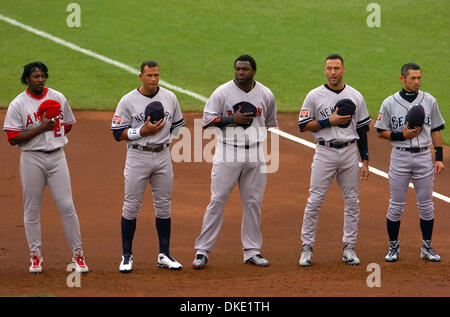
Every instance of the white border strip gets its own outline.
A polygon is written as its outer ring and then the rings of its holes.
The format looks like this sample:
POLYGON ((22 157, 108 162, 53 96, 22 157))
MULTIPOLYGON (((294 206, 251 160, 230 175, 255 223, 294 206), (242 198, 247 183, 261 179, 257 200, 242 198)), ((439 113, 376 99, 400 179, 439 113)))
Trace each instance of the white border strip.
MULTIPOLYGON (((43 31, 39 30, 10 18, 4 16, 0 14, 0 19, 10 24, 21 28, 27 31, 50 40, 54 42, 84 54, 95 58, 104 62, 115 66, 136 75, 140 74, 140 71, 127 65, 94 52, 80 47, 43 31)), ((177 86, 164 81, 160 79, 160 85, 181 93, 185 94, 203 102, 207 102, 208 98, 196 93, 177 86)), ((313 143, 294 136, 290 134, 274 128, 268 128, 271 132, 293 141, 314 149, 316 148, 316 144, 313 143)), ((388 174, 373 167, 369 167, 369 171, 380 176, 388 179, 388 174)), ((450 198, 444 195, 434 192, 433 191, 433 196, 450 204, 450 198)), ((414 188, 413 184, 410 182, 409 187, 414 188)))

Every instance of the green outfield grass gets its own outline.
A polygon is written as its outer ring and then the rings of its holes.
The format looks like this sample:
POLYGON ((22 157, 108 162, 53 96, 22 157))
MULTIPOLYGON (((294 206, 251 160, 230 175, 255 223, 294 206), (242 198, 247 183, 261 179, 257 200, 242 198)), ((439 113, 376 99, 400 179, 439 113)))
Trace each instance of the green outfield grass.
MULTIPOLYGON (((345 1, 256 0, 252 1, 220 0, 109 1, 105 0, 77 0, 81 7, 81 28, 69 28, 66 24, 66 6, 73 1, 53 0, 28 1, 22 0, 0 0, 0 14, 6 16, 138 69, 142 60, 155 59, 161 64, 161 79, 208 97, 216 87, 233 77, 233 61, 239 55, 248 53, 256 59, 258 66, 257 79, 272 89, 277 100, 279 112, 298 112, 300 105, 308 91, 325 82, 323 71, 324 58, 331 53, 343 54, 347 70, 344 80, 363 93, 371 115, 375 119, 383 99, 401 88, 398 77, 401 65, 411 61, 420 64, 423 70, 422 88, 436 97, 446 122, 450 122, 449 95, 446 91, 447 65, 449 58, 450 2, 446 0, 416 0, 376 1, 381 6, 381 27, 369 28, 366 23, 368 4, 375 1, 345 1)), ((48 65, 50 76, 47 85, 64 92, 74 109, 97 109, 114 110, 121 96, 140 84, 137 76, 93 58, 69 49, 4 22, 0 21, 1 44, 0 49, 0 63, 1 75, 0 106, 5 108, 23 87, 19 81, 23 64, 39 59, 48 65)), ((188 96, 177 93, 183 111, 202 111, 204 104, 188 96)), ((445 143, 450 145, 450 128, 443 131, 445 143)))

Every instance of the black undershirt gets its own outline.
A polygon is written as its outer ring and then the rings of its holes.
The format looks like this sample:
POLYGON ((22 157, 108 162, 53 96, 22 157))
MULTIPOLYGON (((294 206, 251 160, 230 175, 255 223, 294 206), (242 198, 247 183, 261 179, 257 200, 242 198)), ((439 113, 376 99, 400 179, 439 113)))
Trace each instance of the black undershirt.
POLYGON ((338 94, 343 91, 346 87, 345 83, 343 88, 339 90, 335 90, 331 88, 330 88, 328 84, 325 84, 324 87, 337 94, 338 94))
POLYGON ((402 98, 410 103, 414 101, 417 97, 418 93, 418 91, 414 92, 409 92, 407 91, 403 88, 399 93, 402 98))

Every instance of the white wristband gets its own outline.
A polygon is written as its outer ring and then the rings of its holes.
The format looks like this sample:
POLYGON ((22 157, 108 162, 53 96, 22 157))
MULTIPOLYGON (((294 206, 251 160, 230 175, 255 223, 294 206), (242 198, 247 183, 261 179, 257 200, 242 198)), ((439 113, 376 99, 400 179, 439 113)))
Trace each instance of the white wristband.
POLYGON ((140 129, 135 129, 129 128, 127 132, 128 139, 131 140, 136 140, 141 138, 140 131, 140 129))

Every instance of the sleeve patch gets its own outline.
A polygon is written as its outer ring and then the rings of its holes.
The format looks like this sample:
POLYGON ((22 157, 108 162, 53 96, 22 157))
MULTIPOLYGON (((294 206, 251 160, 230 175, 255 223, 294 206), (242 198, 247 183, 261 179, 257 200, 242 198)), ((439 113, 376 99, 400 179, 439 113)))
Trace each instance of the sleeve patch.
POLYGON ((382 112, 381 111, 378 115, 378 119, 376 120, 381 121, 383 116, 382 112))
POLYGON ((115 114, 112 120, 112 123, 115 124, 121 124, 122 122, 122 116, 116 115, 115 114))
POLYGON ((302 109, 300 112, 300 117, 309 117, 309 109, 302 109))

